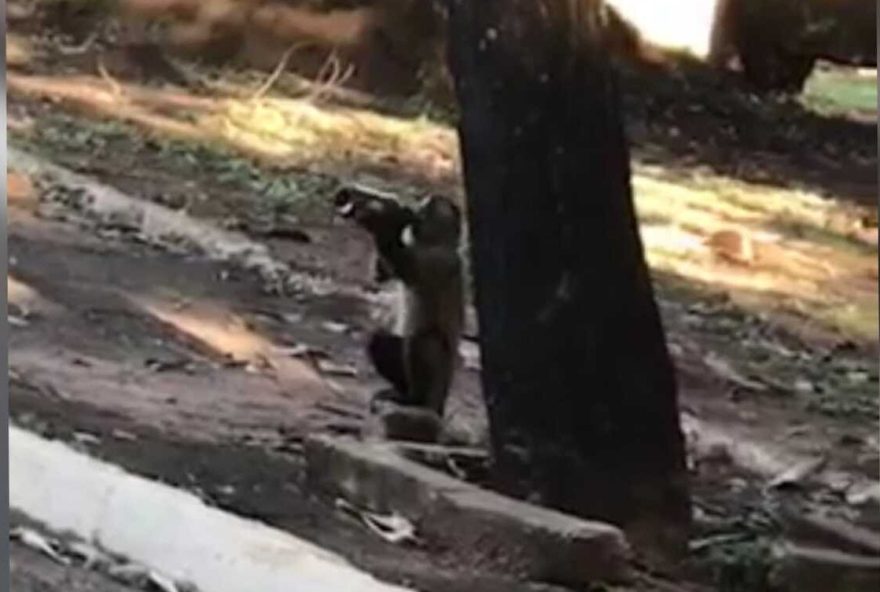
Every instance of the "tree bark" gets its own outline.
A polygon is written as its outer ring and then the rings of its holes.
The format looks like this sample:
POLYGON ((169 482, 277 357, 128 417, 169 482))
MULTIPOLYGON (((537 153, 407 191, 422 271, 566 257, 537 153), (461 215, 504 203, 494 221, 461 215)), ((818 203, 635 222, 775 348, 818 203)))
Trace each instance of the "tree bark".
POLYGON ((463 160, 485 396, 488 410, 497 483, 504 491, 582 516, 604 519, 624 527, 633 543, 654 549, 680 545, 690 520, 683 438, 679 423, 675 379, 639 235, 630 186, 630 170, 616 79, 602 41, 603 11, 594 0, 449 0, 449 63, 460 107, 459 133, 463 160))

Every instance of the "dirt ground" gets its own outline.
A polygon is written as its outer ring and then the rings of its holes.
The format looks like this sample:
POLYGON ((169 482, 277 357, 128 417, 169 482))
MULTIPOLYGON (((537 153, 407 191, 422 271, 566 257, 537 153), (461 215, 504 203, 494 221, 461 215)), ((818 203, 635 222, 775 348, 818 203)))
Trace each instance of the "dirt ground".
MULTIPOLYGON (((13 171, 8 189, 10 407, 15 424, 64 440, 133 471, 189 489, 215 505, 280 527, 332 549, 382 578, 431 591, 551 590, 548 586, 511 582, 502 574, 461 573, 438 549, 402 548, 383 541, 303 489, 301 442, 310 431, 357 433, 369 391, 378 384, 361 352, 381 295, 369 280, 368 242, 357 231, 333 219, 326 199, 337 182, 354 178, 410 194, 438 186, 460 195, 454 133, 446 124, 308 100, 233 106, 231 96, 146 82, 137 71, 97 72, 95 55, 113 55, 112 43, 97 44, 74 56, 41 27, 18 22, 9 29, 32 48, 28 58, 10 69, 8 105, 10 145, 197 221, 244 233, 298 273, 330 288, 278 293, 258 274, 209 257, 185 242, 151 240, 129 221, 96 216, 63 185, 13 171)), ((876 176, 876 128, 862 113, 818 114, 800 103, 757 99, 729 82, 688 67, 671 78, 630 72, 623 77, 638 205, 672 352, 678 367, 682 410, 708 434, 757 451, 753 468, 772 473, 798 465, 816 465, 779 490, 767 488, 768 476, 728 461, 738 451, 693 451, 693 479, 701 538, 731 532, 756 545, 779 535, 787 511, 815 508, 880 531, 880 505, 863 495, 866 484, 879 479, 877 387, 878 382, 876 176), (736 253, 700 246, 682 255, 676 244, 694 245, 732 227, 736 253)), ((478 363, 468 363, 458 377, 446 418, 464 437, 478 444, 485 439, 485 419, 479 394, 478 363)), ((732 575, 726 590, 739 590, 746 551, 706 546, 693 558, 732 575)), ((699 589, 700 583, 654 583, 643 589, 699 589)))
POLYGON ((77 566, 63 566, 20 544, 12 544, 10 553, 11 589, 17 592, 133 592, 137 589, 121 585, 88 569, 77 566))

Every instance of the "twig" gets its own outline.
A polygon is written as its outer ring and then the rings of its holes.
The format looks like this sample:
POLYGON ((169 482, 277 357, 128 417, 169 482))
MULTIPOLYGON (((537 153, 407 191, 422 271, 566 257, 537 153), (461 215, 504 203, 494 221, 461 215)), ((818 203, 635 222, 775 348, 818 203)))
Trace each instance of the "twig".
POLYGON ((68 56, 74 56, 86 53, 88 50, 94 43, 100 35, 100 29, 96 29, 79 45, 68 47, 59 43, 57 46, 57 50, 61 55, 68 56))
POLYGON ((334 87, 340 86, 346 82, 354 73, 354 66, 350 63, 345 71, 341 73, 340 61, 334 49, 328 57, 316 76, 316 82, 314 88, 305 96, 306 100, 313 101, 318 101, 328 92, 334 87), (327 76, 326 80, 322 80, 329 65, 332 69, 331 73, 327 76))
POLYGON ((110 86, 111 92, 117 99, 121 98, 124 92, 122 86, 110 75, 105 66, 103 60, 103 56, 98 56, 97 61, 97 70, 103 80, 110 86))
POLYGON ((253 101, 257 100, 266 94, 274 84, 286 68, 288 62, 293 53, 298 50, 313 44, 310 42, 299 42, 290 46, 284 53, 273 71, 258 89, 254 92, 250 98, 253 101))

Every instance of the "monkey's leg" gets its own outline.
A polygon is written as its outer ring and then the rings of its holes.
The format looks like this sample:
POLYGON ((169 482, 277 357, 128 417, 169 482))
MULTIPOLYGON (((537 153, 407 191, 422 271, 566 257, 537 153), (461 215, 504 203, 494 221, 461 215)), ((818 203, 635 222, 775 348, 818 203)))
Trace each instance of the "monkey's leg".
POLYGON ((433 332, 428 332, 413 336, 409 341, 406 353, 407 359, 408 378, 410 385, 410 396, 414 404, 430 409, 442 417, 451 382, 453 366, 453 356, 443 335, 433 332))
POLYGON ((395 392, 391 396, 381 393, 376 397, 385 398, 390 398, 400 403, 407 402, 409 390, 404 361, 404 342, 403 338, 386 331, 377 331, 371 336, 367 346, 367 354, 376 371, 391 384, 395 392))

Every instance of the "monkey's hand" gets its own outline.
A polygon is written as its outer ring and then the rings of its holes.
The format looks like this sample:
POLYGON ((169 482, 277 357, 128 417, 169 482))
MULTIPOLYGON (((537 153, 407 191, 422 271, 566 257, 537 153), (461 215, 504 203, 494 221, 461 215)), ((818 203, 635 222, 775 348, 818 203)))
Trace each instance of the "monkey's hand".
POLYGON ((359 205, 363 203, 363 196, 357 191, 347 187, 344 187, 335 194, 333 199, 334 205, 337 215, 343 218, 350 218, 354 217, 359 205))

